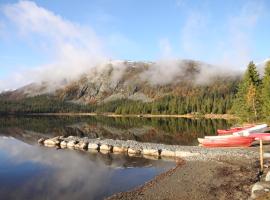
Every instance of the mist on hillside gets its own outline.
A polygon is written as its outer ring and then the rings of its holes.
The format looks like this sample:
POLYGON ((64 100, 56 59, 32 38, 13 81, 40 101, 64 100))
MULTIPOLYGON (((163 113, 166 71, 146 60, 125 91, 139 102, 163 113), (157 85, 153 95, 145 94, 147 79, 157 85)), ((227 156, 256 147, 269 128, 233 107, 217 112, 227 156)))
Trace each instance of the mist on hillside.
MULTIPOLYGON (((126 62, 112 59, 113 54, 106 50, 106 45, 103 38, 94 31, 92 27, 79 25, 68 20, 30 1, 19 1, 18 3, 5 5, 2 10, 5 16, 5 20, 12 23, 13 29, 17 30, 20 36, 31 43, 33 38, 37 37, 41 39, 36 41, 35 45, 37 50, 45 54, 50 58, 50 62, 44 64, 30 69, 19 69, 0 81, 0 90, 15 89, 27 85, 32 84, 30 89, 37 85, 44 93, 49 92, 53 92, 57 89, 63 87, 71 82, 78 80, 81 76, 85 74, 95 80, 95 77, 99 77, 107 70, 111 70, 111 84, 116 84, 120 79, 129 65, 123 64, 126 62)), ((161 85, 170 84, 182 78, 189 79, 189 77, 185 77, 187 64, 184 60, 179 60, 177 56, 173 55, 169 41, 165 39, 161 41, 160 49, 161 53, 160 58, 153 62, 149 62, 148 66, 139 76, 142 81, 146 81, 153 85, 161 85)), ((190 78, 195 84, 207 84, 213 77, 220 76, 233 76, 242 72, 243 66, 236 67, 231 63, 227 63, 228 59, 222 59, 216 64, 209 64, 202 62, 196 61, 196 67, 198 67, 198 73, 190 78)), ((247 62, 247 49, 241 42, 241 48, 235 48, 233 53, 238 59, 231 59, 231 62, 239 63, 238 60, 247 62)), ((252 13, 254 24, 257 19, 257 11, 255 8, 252 13)), ((192 43, 189 37, 183 42, 186 46, 192 43)), ((187 25, 186 31, 193 31, 192 27, 193 23, 187 25)), ((233 29, 237 36, 241 34, 240 30, 233 29)), ((239 20, 239 23, 250 24, 249 22, 239 20)), ((246 12, 243 12, 239 18, 244 18, 246 12)), ((238 45, 239 41, 234 43, 238 45)))

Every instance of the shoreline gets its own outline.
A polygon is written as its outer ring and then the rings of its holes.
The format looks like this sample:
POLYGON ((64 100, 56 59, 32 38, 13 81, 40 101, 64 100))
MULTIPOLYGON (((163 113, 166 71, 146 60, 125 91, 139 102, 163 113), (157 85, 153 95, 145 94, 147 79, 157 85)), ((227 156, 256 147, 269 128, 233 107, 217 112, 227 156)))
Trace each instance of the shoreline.
POLYGON ((150 157, 156 159, 164 158, 168 159, 175 160, 179 158, 192 159, 204 159, 215 158, 223 156, 227 156, 249 158, 257 158, 257 153, 254 147, 248 147, 214 148, 207 148, 200 146, 193 146, 171 145, 164 144, 158 143, 152 143, 140 142, 133 140, 125 140, 103 139, 98 139, 100 138, 93 139, 86 137, 70 136, 66 137, 62 136, 57 136, 50 138, 40 138, 38 141, 39 144, 48 147, 58 148, 65 149, 80 150, 94 152, 117 153, 122 153, 127 154, 131 156, 137 156, 150 157))
MULTIPOLYGON (((230 114, 206 114, 202 115, 188 114, 179 115, 175 114, 171 115, 163 114, 124 114, 104 113, 75 113, 69 112, 71 113, 32 113, 18 114, 18 115, 40 116, 100 116, 109 117, 120 118, 124 117, 131 118, 181 118, 198 119, 202 118, 209 119, 219 119, 232 120, 239 119, 238 117, 230 114)), ((17 115, 17 114, 13 114, 13 115, 17 115)))
POLYGON ((142 143, 134 141, 126 141, 106 139, 104 140, 85 138, 70 136, 66 138, 60 136, 49 139, 39 140, 39 143, 48 147, 81 150, 89 152, 101 152, 102 154, 121 153, 130 156, 140 156, 150 159, 163 159, 176 162, 177 166, 157 176, 148 182, 129 191, 121 192, 108 197, 107 200, 135 200, 139 199, 143 200, 152 199, 182 199, 189 200, 198 199, 202 200, 227 199, 248 199, 251 194, 251 188, 258 180, 258 171, 259 167, 258 156, 258 147, 240 148, 206 148, 198 146, 191 146, 169 145, 150 143, 142 143), (140 153, 135 152, 136 148, 140 150, 140 153), (163 151, 170 154, 166 155, 162 154, 163 151), (130 153, 129 148, 135 151, 130 153), (171 153, 174 151, 175 153, 172 157, 171 153), (148 152, 143 150, 148 148, 148 152))
POLYGON ((192 160, 184 161, 175 167, 159 175, 142 185, 129 191, 121 192, 110 196, 105 200, 142 200, 155 199, 186 200, 213 200, 220 199, 225 200, 229 199, 233 200, 244 199, 249 199, 252 185, 257 182, 257 171, 258 167, 256 162, 253 160, 227 157, 222 159, 192 160))

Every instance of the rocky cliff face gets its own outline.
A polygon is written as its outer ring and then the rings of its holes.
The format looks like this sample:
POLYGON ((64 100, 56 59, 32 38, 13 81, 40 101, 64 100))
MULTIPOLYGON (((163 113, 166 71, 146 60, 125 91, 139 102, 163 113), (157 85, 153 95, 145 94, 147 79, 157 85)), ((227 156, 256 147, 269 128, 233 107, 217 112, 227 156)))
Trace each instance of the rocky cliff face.
POLYGON ((168 63, 139 62, 121 61, 112 61, 91 69, 76 80, 62 83, 60 87, 52 87, 54 84, 44 82, 40 84, 34 83, 13 91, 1 94, 1 96, 10 99, 16 99, 43 94, 51 94, 58 97, 62 100, 78 103, 98 103, 107 102, 119 99, 123 99, 140 100, 144 102, 149 102, 169 94, 176 94, 180 95, 184 93, 185 95, 189 93, 191 87, 196 87, 199 85, 210 85, 214 82, 221 82, 233 79, 230 74, 221 74, 212 66, 189 60, 179 60, 168 63))

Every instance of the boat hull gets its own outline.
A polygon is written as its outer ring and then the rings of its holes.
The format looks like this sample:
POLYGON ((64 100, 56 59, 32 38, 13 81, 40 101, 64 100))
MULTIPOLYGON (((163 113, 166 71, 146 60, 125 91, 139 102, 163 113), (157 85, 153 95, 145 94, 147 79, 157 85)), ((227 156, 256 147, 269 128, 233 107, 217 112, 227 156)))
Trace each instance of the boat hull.
POLYGON ((254 138, 248 137, 240 136, 238 137, 227 138, 209 139, 200 139, 199 141, 203 146, 208 147, 247 147, 251 146, 251 145, 254 140, 254 138))

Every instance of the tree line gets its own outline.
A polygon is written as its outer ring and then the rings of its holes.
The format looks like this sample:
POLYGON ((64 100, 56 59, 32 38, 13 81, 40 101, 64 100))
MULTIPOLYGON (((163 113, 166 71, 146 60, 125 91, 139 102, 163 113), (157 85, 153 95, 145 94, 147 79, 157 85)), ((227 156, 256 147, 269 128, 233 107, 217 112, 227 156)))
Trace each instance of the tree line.
POLYGON ((268 61, 265 66, 263 76, 261 77, 256 66, 253 62, 250 62, 244 75, 238 87, 238 91, 235 98, 232 109, 232 112, 237 115, 244 119, 250 120, 267 119, 270 117, 270 61, 268 61))
POLYGON ((86 105, 82 105, 69 102, 61 101, 57 98, 52 96, 46 95, 39 95, 34 97, 30 97, 18 100, 10 100, 0 99, 0 114, 17 114, 38 113, 56 113, 77 112, 94 112, 93 107, 88 106, 86 105))
POLYGON ((186 114, 190 113, 197 114, 207 114, 211 113, 216 114, 221 114, 232 113, 248 120, 255 120, 263 118, 269 118, 270 114, 270 61, 266 63, 266 64, 263 76, 260 75, 256 66, 253 62, 250 62, 242 78, 223 81, 218 81, 214 82, 210 85, 196 85, 190 86, 189 93, 169 94, 149 102, 136 101, 127 99, 119 99, 114 101, 98 104, 86 104, 84 105, 60 100, 60 99, 54 96, 42 95, 26 98, 19 100, 8 100, 0 99, 0 114, 5 114, 12 113, 16 114, 25 113, 47 113, 80 112, 93 112, 102 113, 109 112, 119 114, 186 114))

